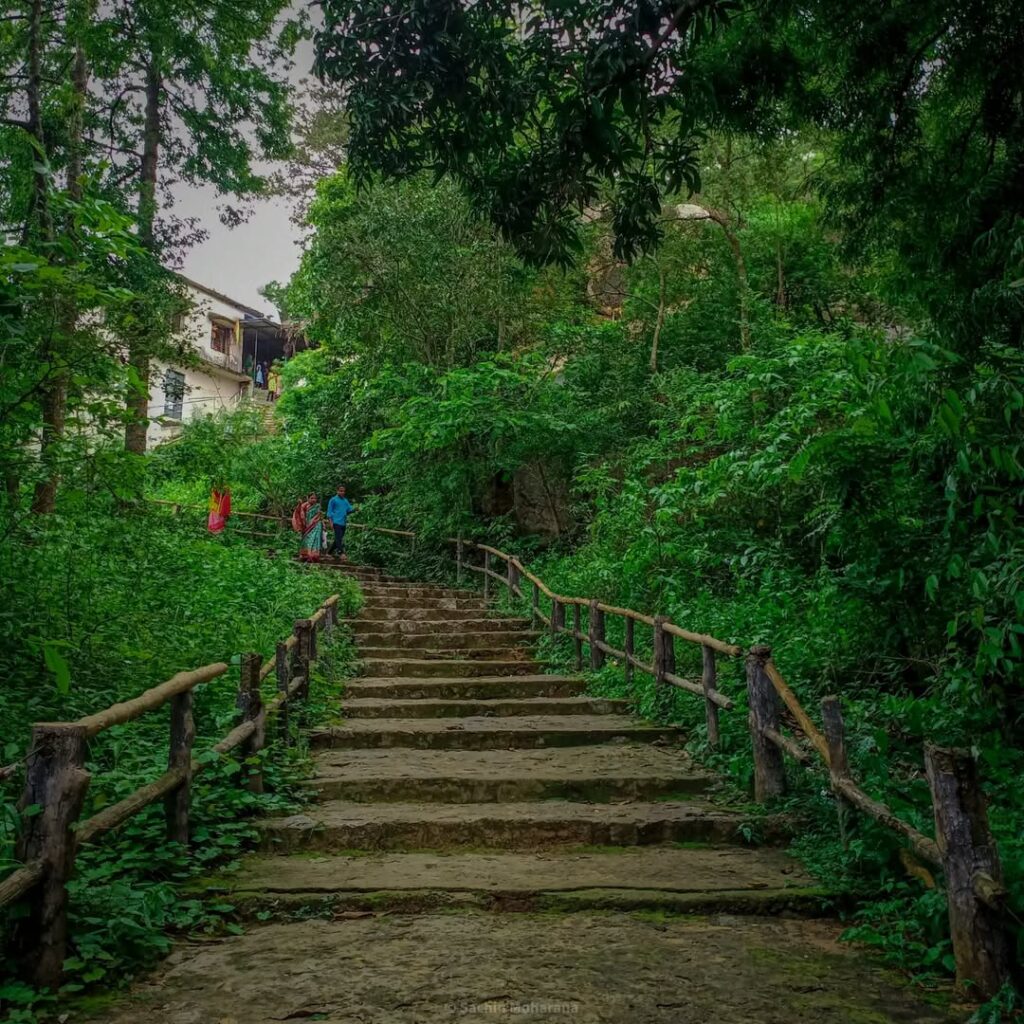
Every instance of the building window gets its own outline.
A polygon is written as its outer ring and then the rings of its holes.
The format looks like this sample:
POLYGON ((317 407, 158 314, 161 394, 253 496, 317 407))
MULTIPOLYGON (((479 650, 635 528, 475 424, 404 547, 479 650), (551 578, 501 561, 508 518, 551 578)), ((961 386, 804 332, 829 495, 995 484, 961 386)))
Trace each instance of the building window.
POLYGON ((171 330, 173 334, 179 334, 184 330, 186 318, 186 315, 184 311, 178 311, 173 314, 171 318, 171 330))
POLYGON ((211 327, 211 347, 214 351, 222 353, 228 353, 233 335, 233 330, 230 325, 214 322, 211 327))
POLYGON ((164 412, 165 417, 178 420, 182 420, 183 403, 185 388, 185 377, 183 372, 171 369, 165 370, 163 386, 165 399, 164 412))

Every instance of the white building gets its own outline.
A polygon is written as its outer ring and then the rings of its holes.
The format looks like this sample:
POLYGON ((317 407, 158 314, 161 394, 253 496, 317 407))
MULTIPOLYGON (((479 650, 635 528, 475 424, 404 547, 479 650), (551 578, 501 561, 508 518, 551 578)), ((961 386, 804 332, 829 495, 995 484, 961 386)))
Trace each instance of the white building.
POLYGON ((281 326, 257 310, 199 283, 183 278, 193 305, 189 311, 176 319, 175 340, 194 350, 197 359, 186 366, 154 361, 148 410, 150 419, 146 446, 153 447, 179 435, 183 423, 195 417, 235 408, 253 392, 253 377, 256 364, 268 364, 291 354, 291 346, 281 326))

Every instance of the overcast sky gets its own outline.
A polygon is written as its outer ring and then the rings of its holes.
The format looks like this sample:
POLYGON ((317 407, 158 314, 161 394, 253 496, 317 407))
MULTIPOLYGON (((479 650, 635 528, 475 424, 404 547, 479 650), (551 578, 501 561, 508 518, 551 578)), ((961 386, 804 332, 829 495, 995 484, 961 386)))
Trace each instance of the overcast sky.
MULTIPOLYGON (((288 207, 280 200, 255 203, 252 215, 246 224, 230 230, 219 222, 217 209, 227 198, 218 199, 213 188, 203 189, 180 187, 175 194, 175 212, 182 217, 199 217, 209 236, 208 240, 196 246, 185 256, 183 270, 186 276, 271 315, 277 316, 272 306, 259 295, 258 289, 273 279, 285 283, 297 267, 301 252, 297 244, 299 230, 290 222, 288 207)), ((313 57, 312 41, 304 41, 296 57, 296 65, 290 76, 294 84, 308 76, 313 57)))

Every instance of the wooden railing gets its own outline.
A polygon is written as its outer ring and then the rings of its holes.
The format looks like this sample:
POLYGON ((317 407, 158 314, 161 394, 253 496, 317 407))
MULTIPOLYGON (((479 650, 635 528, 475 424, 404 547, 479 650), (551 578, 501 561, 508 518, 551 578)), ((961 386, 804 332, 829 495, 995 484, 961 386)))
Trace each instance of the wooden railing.
MULTIPOLYGON (((24 864, 0 883, 0 908, 27 896, 27 915, 16 923, 12 947, 26 977, 42 989, 58 985, 68 945, 68 912, 66 884, 72 874, 78 849, 119 826, 154 802, 163 798, 168 838, 187 846, 190 838, 189 813, 192 780, 210 761, 194 757, 193 690, 229 671, 227 663, 219 662, 177 675, 135 697, 73 722, 35 723, 25 764, 26 780, 19 807, 36 812, 25 816, 15 854, 24 864), (129 722, 170 703, 169 767, 163 775, 84 821, 78 821, 91 779, 85 767, 88 741, 108 728, 129 722)), ((281 744, 290 743, 289 712, 293 703, 308 697, 310 667, 317 659, 318 632, 330 633, 338 622, 338 594, 326 600, 310 618, 296 620, 291 636, 277 644, 274 656, 263 664, 259 653, 244 654, 241 659, 237 725, 210 750, 221 755, 240 747, 247 761, 267 744, 267 716, 276 715, 281 744), (264 705, 260 683, 272 674, 276 677, 277 695, 264 705)), ((263 792, 262 771, 250 761, 239 778, 251 792, 263 792)))
POLYGON ((572 639, 576 669, 584 668, 583 647, 588 647, 590 669, 601 670, 609 657, 621 664, 628 684, 637 670, 653 677, 657 685, 669 685, 698 696, 704 700, 709 745, 720 746, 719 712, 732 710, 735 702, 718 687, 718 658, 744 658, 749 729, 753 753, 755 799, 762 803, 786 793, 785 754, 807 769, 819 764, 827 771, 843 826, 846 805, 851 805, 899 835, 917 857, 944 871, 958 983, 988 999, 1011 978, 1015 962, 1015 941, 1006 916, 1007 893, 974 758, 969 751, 925 744, 924 757, 932 799, 937 839, 930 838, 894 814, 889 807, 868 795, 851 776, 839 698, 831 695, 821 700, 822 729, 815 724, 782 676, 767 645, 753 645, 749 649, 680 627, 661 615, 648 615, 593 599, 558 595, 516 557, 488 545, 453 537, 458 579, 468 570, 482 575, 485 598, 496 581, 519 599, 526 599, 524 580, 530 585, 530 613, 533 624, 545 624, 553 637, 566 636, 572 639), (676 672, 676 640, 701 647, 701 678, 687 679, 676 672), (652 629, 652 662, 637 658, 636 624, 652 629), (624 619, 623 648, 615 648, 606 641, 606 615, 624 619), (785 735, 780 705, 786 708, 795 724, 794 735, 785 735), (468 551, 480 552, 480 565, 467 559, 468 551), (494 570, 495 559, 504 565, 504 571, 494 570), (542 610, 541 596, 547 599, 548 610, 542 610))
MULTIPOLYGON (((459 537, 446 540, 454 547, 458 581, 469 571, 481 574, 485 599, 495 582, 525 600, 524 579, 531 587, 530 612, 533 623, 544 623, 553 635, 572 639, 576 669, 583 670, 585 645, 590 669, 601 670, 609 657, 621 664, 628 684, 637 670, 654 678, 656 684, 675 687, 703 699, 710 747, 720 746, 720 712, 734 710, 736 702, 719 688, 718 659, 744 659, 749 730, 753 755, 755 800, 762 803, 783 795, 787 789, 785 755, 806 768, 823 767, 836 798, 842 830, 847 806, 854 807, 900 836, 917 858, 943 871, 947 886, 950 926, 958 982, 987 997, 995 994, 1012 975, 1015 941, 1007 920, 1007 893, 974 757, 966 750, 924 745, 924 760, 931 793, 936 833, 934 840, 897 816, 888 806, 867 794, 852 777, 847 757, 844 724, 838 696, 826 696, 821 702, 821 729, 815 724, 779 671, 768 645, 744 647, 684 628, 659 615, 650 615, 587 598, 559 595, 525 567, 515 555, 459 537), (701 647, 701 678, 687 678, 676 671, 676 640, 701 647), (636 625, 652 629, 652 661, 647 663, 637 656, 636 625), (606 638, 606 616, 623 619, 623 648, 611 647, 606 638), (782 705, 796 726, 788 736, 784 731, 782 705), (468 560, 466 552, 479 552, 481 565, 468 560), (542 611, 541 596, 549 602, 547 612, 542 611), (494 570, 495 559, 504 566, 503 572, 494 570)), ((417 540, 417 533, 349 522, 350 527, 417 540)), ((248 513, 249 517, 289 523, 288 517, 248 513)), ((914 872, 920 877, 930 877, 923 868, 914 872)))

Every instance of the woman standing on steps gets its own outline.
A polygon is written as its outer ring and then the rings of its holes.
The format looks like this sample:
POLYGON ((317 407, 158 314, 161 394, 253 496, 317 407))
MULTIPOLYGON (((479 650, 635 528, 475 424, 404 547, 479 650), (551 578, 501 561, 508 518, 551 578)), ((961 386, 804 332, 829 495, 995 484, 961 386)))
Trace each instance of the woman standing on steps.
POLYGON ((295 508, 292 519, 293 527, 301 533, 299 560, 309 562, 320 562, 324 540, 324 517, 316 494, 312 493, 295 508))

